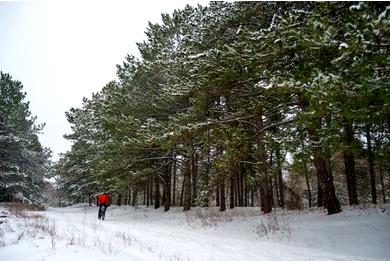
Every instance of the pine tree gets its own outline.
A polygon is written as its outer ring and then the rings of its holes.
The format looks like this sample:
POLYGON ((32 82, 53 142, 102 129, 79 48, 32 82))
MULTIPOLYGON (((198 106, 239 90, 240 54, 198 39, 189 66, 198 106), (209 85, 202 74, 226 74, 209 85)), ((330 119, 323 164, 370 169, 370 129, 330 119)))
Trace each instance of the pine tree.
POLYGON ((45 200, 43 193, 43 189, 45 185, 44 178, 48 173, 50 151, 42 147, 37 136, 38 132, 42 130, 43 125, 35 125, 35 117, 32 117, 29 108, 29 103, 24 101, 26 93, 23 93, 23 85, 18 81, 12 80, 12 77, 8 74, 0 72, 0 175, 0 185, 1 201, 10 200, 14 198, 32 203, 42 204, 45 200))

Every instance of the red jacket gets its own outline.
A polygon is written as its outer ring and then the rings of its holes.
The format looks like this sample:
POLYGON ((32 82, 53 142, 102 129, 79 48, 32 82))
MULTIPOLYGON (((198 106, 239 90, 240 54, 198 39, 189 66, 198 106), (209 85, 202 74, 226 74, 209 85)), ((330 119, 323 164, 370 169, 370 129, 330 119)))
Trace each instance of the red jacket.
POLYGON ((104 194, 103 194, 98 197, 98 201, 99 205, 102 204, 107 204, 108 198, 109 197, 104 194))

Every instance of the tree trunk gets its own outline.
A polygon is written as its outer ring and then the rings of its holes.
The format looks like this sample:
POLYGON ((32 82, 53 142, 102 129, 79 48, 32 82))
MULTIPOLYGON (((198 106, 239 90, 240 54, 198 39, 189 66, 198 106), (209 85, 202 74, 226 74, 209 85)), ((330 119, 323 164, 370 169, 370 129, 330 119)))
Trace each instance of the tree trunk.
POLYGON ((323 192, 318 179, 317 177, 317 207, 323 207, 324 205, 323 192))
POLYGON ((388 131, 390 134, 390 113, 387 114, 387 119, 388 131))
POLYGON ((251 201, 250 206, 253 207, 254 207, 254 186, 253 185, 251 186, 250 195, 251 201))
POLYGON ((123 194, 119 193, 117 195, 117 205, 120 206, 121 206, 122 202, 122 195, 123 194))
POLYGON ((219 184, 220 192, 220 211, 225 211, 226 209, 226 203, 225 186, 225 180, 224 173, 221 173, 221 179, 219 184))
MULTIPOLYGON (((208 145, 206 155, 205 170, 202 176, 202 180, 204 185, 204 189, 206 190, 206 195, 203 196, 202 207, 209 207, 210 203, 210 197, 213 195, 212 190, 210 187, 209 180, 210 182, 210 163, 211 165, 210 158, 210 146, 208 145)), ((207 144, 208 144, 212 143, 210 141, 210 130, 207 130, 207 144)))
POLYGON ((349 202, 349 205, 357 205, 358 203, 357 188, 356 178, 355 165, 354 155, 351 148, 354 137, 353 136, 353 131, 352 122, 346 120, 345 123, 345 144, 347 148, 344 152, 344 159, 345 171, 347 182, 347 186, 349 202))
POLYGON ((357 205, 358 203, 357 186, 356 179, 355 164, 354 155, 351 148, 353 140, 353 133, 352 122, 350 121, 345 121, 345 139, 344 137, 345 145, 345 150, 343 154, 344 160, 345 171, 347 183, 348 196, 349 200, 349 205, 357 205))
POLYGON ((327 172, 327 168, 326 163, 322 156, 318 153, 320 152, 315 152, 314 158, 314 162, 316 167, 317 176, 319 180, 321 188, 323 192, 324 197, 326 204, 327 210, 329 215, 341 212, 341 210, 340 205, 335 193, 335 189, 333 184, 333 180, 329 175, 327 172))
POLYGON ((384 183, 383 172, 383 165, 381 164, 380 168, 379 172, 380 170, 380 178, 381 186, 383 201, 383 203, 386 203, 386 196, 384 183))
POLYGON ((244 205, 243 191, 244 191, 244 177, 243 173, 240 168, 239 169, 237 165, 235 165, 238 176, 239 183, 238 184, 238 206, 241 207, 244 205))
MULTIPOLYGON (((321 188, 323 192, 324 199, 328 213, 329 215, 341 212, 340 205, 335 193, 335 188, 333 183, 333 179, 328 170, 328 166, 324 157, 324 153, 320 150, 322 149, 318 146, 314 148, 314 164, 316 168, 317 177, 321 188)), ((317 120, 312 122, 312 123, 308 130, 309 136, 311 140, 314 144, 319 144, 319 139, 317 131, 320 127, 320 122, 321 121, 317 120)))
POLYGON ((247 184, 245 182, 244 185, 245 183, 244 194, 244 207, 248 207, 249 203, 249 189, 247 184))
POLYGON ((319 150, 314 152, 314 162, 316 169, 317 176, 319 181, 319 184, 323 193, 324 201, 329 215, 341 212, 340 204, 336 196, 332 178, 328 172, 328 167, 324 158, 319 150))
POLYGON ((154 196, 154 208, 156 209, 160 208, 160 181, 158 173, 156 173, 158 172, 154 173, 155 177, 154 181, 155 185, 154 196))
POLYGON ((172 197, 172 205, 175 206, 176 206, 176 176, 177 172, 176 165, 177 158, 176 160, 176 149, 174 149, 173 152, 173 180, 172 197))
POLYGON ((147 186, 145 183, 143 190, 143 205, 146 205, 147 191, 147 186))
POLYGON ((239 177, 236 176, 233 182, 234 201, 232 202, 234 202, 234 206, 238 206, 239 204, 238 200, 239 198, 239 191, 238 193, 239 187, 239 177))
MULTIPOLYGON (((252 174, 252 167, 250 164, 242 163, 241 162, 241 167, 243 175, 244 191, 245 198, 244 201, 244 206, 246 207, 250 205, 250 193, 252 185, 251 183, 250 185, 252 174)), ((243 160, 247 161, 251 161, 248 148, 252 146, 252 144, 249 144, 248 146, 247 144, 243 150, 243 160)))
POLYGON ((269 178, 270 185, 269 183, 270 193, 271 203, 272 207, 276 207, 274 197, 274 189, 273 180, 273 176, 272 174, 269 178))
POLYGON ((186 211, 190 210, 192 204, 191 189, 191 161, 190 157, 186 156, 185 163, 185 167, 183 185, 184 189, 183 200, 183 210, 186 211))
POLYGON ((171 202, 171 163, 168 163, 166 159, 165 164, 166 164, 164 176, 164 187, 163 194, 164 208, 164 212, 169 211, 171 202))
POLYGON ((130 185, 128 189, 129 197, 127 202, 127 206, 128 204, 130 207, 131 201, 131 188, 130 185))
POLYGON ((235 173, 232 167, 231 168, 229 177, 230 189, 230 209, 233 209, 235 206, 235 177, 235 173))
POLYGON ((148 178, 146 185, 147 190, 146 193, 146 206, 149 207, 150 201, 150 183, 148 178))
POLYGON ((220 205, 220 193, 219 182, 216 187, 216 206, 219 207, 220 205))
POLYGON ((194 152, 191 156, 191 163, 192 189, 192 205, 195 206, 197 201, 197 189, 198 171, 198 156, 196 152, 194 152))
MULTIPOLYGON (((323 154, 324 156, 326 167, 328 174, 330 180, 332 180, 332 185, 334 188, 333 179, 333 166, 331 162, 331 158, 329 145, 327 144, 323 146, 325 147, 325 153, 323 154)), ((327 203, 326 199, 327 199, 325 196, 324 201, 324 207, 327 208, 327 203)))
POLYGON ((124 205, 127 205, 128 201, 128 190, 127 188, 125 192, 124 205))
POLYGON ((208 158, 205 169, 204 178, 205 187, 207 191, 205 192, 208 194, 204 197, 203 202, 203 207, 209 207, 210 204, 209 199, 211 192, 210 194, 209 181, 209 175, 210 165, 209 158, 208 158))
POLYGON ((154 193, 153 191, 154 183, 152 178, 149 178, 149 195, 150 205, 154 205, 154 193))
MULTIPOLYGON (((276 207, 274 197, 274 184, 273 179, 274 181, 274 176, 276 176, 276 174, 272 171, 273 167, 273 151, 271 151, 269 158, 269 168, 271 172, 269 179, 270 181, 270 185, 271 202, 273 208, 276 207)), ((277 183, 275 183, 276 191, 277 189, 277 183)))
POLYGON ((309 208, 313 207, 312 206, 312 197, 310 185, 308 173, 306 161, 304 161, 303 166, 304 169, 303 169, 305 177, 306 184, 308 193, 308 196, 309 208))
POLYGON ((276 206, 280 206, 280 201, 279 203, 280 199, 279 191, 278 187, 279 189, 278 179, 277 175, 274 175, 273 179, 274 178, 275 189, 275 193, 276 193, 275 197, 276 203, 275 201, 276 206))
POLYGON ((368 160, 369 166, 369 170, 371 189, 372 203, 375 204, 377 204, 377 200, 376 187, 375 177, 374 166, 372 149, 371 144, 371 139, 370 126, 368 123, 366 126, 366 132, 367 146, 368 160))
MULTIPOLYGON (((329 215, 341 212, 340 204, 336 196, 335 192, 335 188, 333 183, 333 179, 331 175, 328 171, 327 165, 322 151, 319 145, 320 139, 317 131, 321 129, 321 118, 315 118, 310 120, 308 123, 308 132, 309 138, 315 146, 314 149, 314 163, 316 168, 316 172, 319 183, 322 190, 327 209, 329 215)), ((309 102, 307 98, 302 93, 299 98, 300 100, 300 106, 303 111, 309 106, 309 102)), ((320 192, 318 198, 320 199, 320 192)), ((317 202, 320 203, 320 200, 317 202)))
POLYGON ((184 183, 185 179, 184 181, 184 175, 183 177, 181 189, 180 196, 179 206, 183 206, 184 192, 184 183))
POLYGON ((285 204, 284 195, 284 185, 282 173, 282 169, 281 165, 282 161, 280 153, 280 150, 279 145, 276 150, 277 169, 278 184, 279 188, 278 190, 279 192, 279 207, 280 207, 284 208, 285 204))
MULTIPOLYGON (((265 213, 269 213, 272 211, 271 194, 270 195, 269 180, 267 170, 265 164, 266 166, 265 158, 264 160, 259 162, 258 165, 259 173, 261 173, 260 189, 261 203, 261 210, 265 213)), ((262 158, 264 157, 263 155, 262 158)))
POLYGON ((133 189, 132 205, 133 206, 135 206, 137 203, 138 193, 137 189, 133 189))
MULTIPOLYGON (((257 170, 260 175, 261 179, 260 183, 261 209, 264 213, 270 213, 272 210, 271 198, 269 184, 269 180, 267 166, 267 161, 266 163, 267 158, 265 148, 264 139, 263 141, 264 136, 261 131, 257 136, 257 149, 258 147, 257 156, 257 170)), ((262 131, 263 125, 262 112, 259 110, 256 117, 257 121, 257 129, 262 131)))
POLYGON ((242 181, 243 189, 242 194, 243 192, 243 206, 246 207, 248 206, 248 197, 249 195, 247 181, 247 171, 244 164, 242 163, 240 163, 240 170, 242 177, 242 181))

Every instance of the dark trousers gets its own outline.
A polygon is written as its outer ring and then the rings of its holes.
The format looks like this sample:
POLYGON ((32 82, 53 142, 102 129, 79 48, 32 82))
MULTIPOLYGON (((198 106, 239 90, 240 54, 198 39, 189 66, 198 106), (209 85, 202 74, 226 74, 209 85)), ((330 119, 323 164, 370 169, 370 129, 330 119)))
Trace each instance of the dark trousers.
POLYGON ((98 218, 100 218, 98 219, 103 218, 104 220, 106 209, 107 209, 107 205, 105 204, 99 204, 98 218), (103 207, 104 205, 104 209, 103 207))

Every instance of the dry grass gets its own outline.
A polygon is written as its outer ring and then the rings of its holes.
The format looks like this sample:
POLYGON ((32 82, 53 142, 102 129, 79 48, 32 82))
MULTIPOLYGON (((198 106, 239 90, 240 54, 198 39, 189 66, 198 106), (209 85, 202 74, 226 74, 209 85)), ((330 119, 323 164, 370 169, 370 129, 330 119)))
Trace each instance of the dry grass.
POLYGON ((260 214, 259 210, 255 209, 254 210, 248 209, 244 209, 240 208, 230 209, 222 212, 217 208, 206 208, 208 209, 200 208, 194 208, 194 209, 185 213, 187 224, 192 227, 210 227, 218 225, 219 223, 223 223, 230 222, 236 219, 246 219, 249 217, 259 216, 260 214))
POLYGON ((255 233, 258 238, 265 238, 263 237, 269 238, 270 235, 278 233, 279 234, 286 237, 288 239, 290 238, 291 232, 290 223, 289 225, 288 219, 282 216, 272 215, 266 215, 261 217, 259 221, 255 224, 254 231, 255 233))
POLYGON ((58 236, 57 230, 55 222, 50 220, 41 213, 31 212, 41 210, 41 208, 36 205, 32 205, 14 202, 6 205, 8 212, 3 216, 6 218, 10 216, 16 217, 14 222, 14 226, 19 227, 16 230, 9 225, 7 219, 2 220, 2 225, 0 229, 0 239, 3 239, 2 235, 6 232, 15 233, 15 235, 10 242, 5 242, 5 240, 0 240, 0 245, 4 246, 8 244, 15 244, 22 240, 24 240, 49 237, 51 242, 51 247, 54 251, 56 244, 56 239, 58 236))
POLYGON ((28 211, 42 211, 46 209, 42 206, 39 206, 35 204, 28 204, 16 202, 6 203, 6 207, 12 215, 19 217, 26 217, 27 214, 25 213, 28 211))

